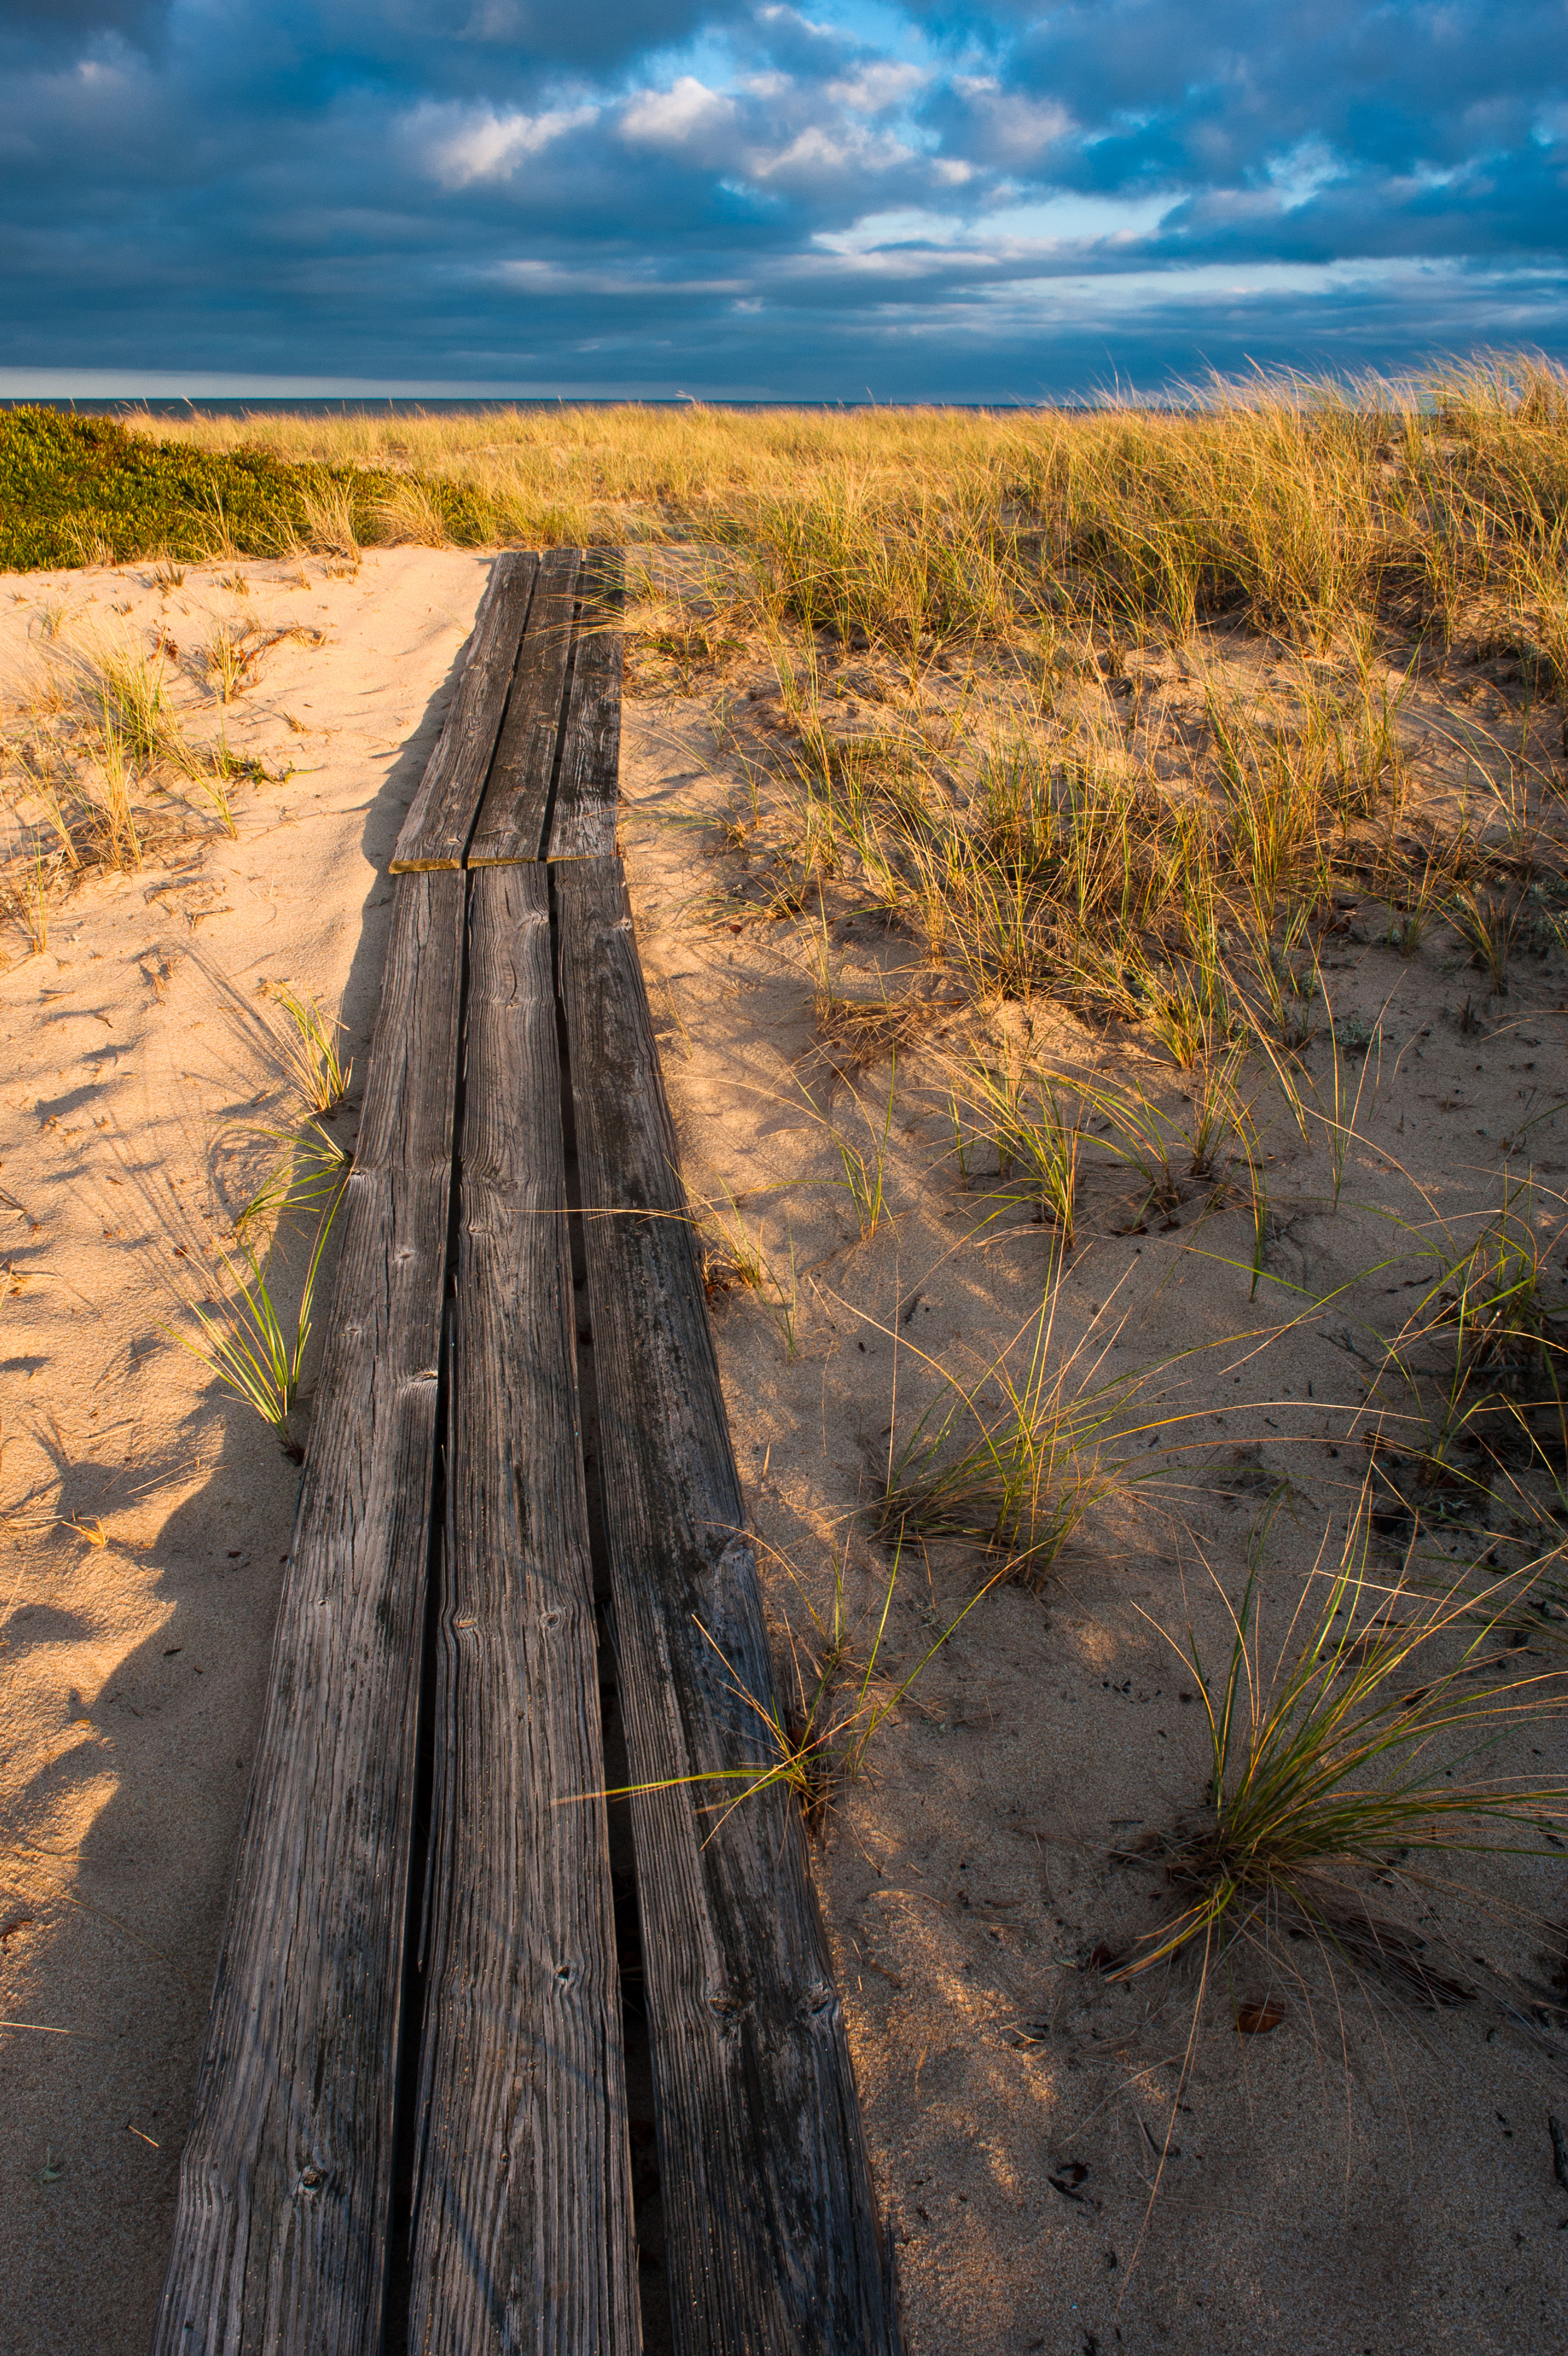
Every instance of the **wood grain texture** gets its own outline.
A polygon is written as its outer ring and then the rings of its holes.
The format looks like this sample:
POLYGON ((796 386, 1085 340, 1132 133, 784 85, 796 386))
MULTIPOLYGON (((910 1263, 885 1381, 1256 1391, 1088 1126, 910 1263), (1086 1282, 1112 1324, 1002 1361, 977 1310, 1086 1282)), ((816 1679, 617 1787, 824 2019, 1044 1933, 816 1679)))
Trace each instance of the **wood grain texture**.
POLYGON ((392 873, 462 867, 494 751, 527 619, 538 559, 529 552, 506 552, 497 558, 476 616, 466 659, 441 734, 401 830, 390 865, 392 873))
POLYGON ((424 1997, 413 2178, 409 2351, 435 2356, 633 2356, 641 2345, 606 1811, 603 1766, 593 1589, 578 1419, 555 1006, 545 870, 537 865, 491 868, 472 879, 445 1569, 438 1622, 431 1855, 423 1955, 424 1997))
POLYGON ((618 801, 623 640, 617 620, 624 605, 624 554, 619 549, 589 551, 581 575, 581 608, 547 855, 551 861, 612 854, 615 849, 618 801))
MULTIPOLYGON (((778 1789, 724 1813, 735 1785, 642 1794, 632 1804, 675 2346, 685 2356, 891 2356, 899 2341, 840 2006, 832 1988, 795 1807, 778 1789)), ((600 859, 551 868, 570 1061, 598 1408, 604 1510, 613 1581, 620 1682, 635 1784, 767 1763, 772 1745, 750 1696, 771 1707, 772 1680, 753 1555, 747 1539, 692 1229, 685 1203, 618 861, 600 859)))
POLYGON ((575 548, 542 552, 502 727, 466 862, 470 868, 541 859, 564 712, 582 553, 575 548))
POLYGON ((387 2269, 396 2079, 458 1045, 465 877, 420 873, 400 879, 354 1164, 344 1205, 341 1255, 252 1782, 180 2185, 173 2247, 154 2338, 155 2356, 362 2356, 380 2348, 387 2269))

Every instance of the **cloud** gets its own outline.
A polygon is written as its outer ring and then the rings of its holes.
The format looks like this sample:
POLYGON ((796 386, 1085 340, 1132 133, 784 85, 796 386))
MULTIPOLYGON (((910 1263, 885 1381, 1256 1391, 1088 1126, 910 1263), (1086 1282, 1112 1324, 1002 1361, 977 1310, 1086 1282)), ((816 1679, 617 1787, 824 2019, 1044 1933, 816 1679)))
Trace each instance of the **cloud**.
POLYGON ((1004 88, 994 77, 960 77, 953 82, 948 112, 949 122, 964 125, 966 158, 971 164, 988 163, 1039 175, 1047 171, 1052 148, 1061 146, 1074 129, 1074 119, 1061 102, 1004 88))
POLYGON ((1257 0, 1075 0, 1043 13, 1000 3, 992 23, 1016 27, 1002 54, 1005 88, 1066 108, 1079 127, 1078 177, 1103 187, 1149 179, 1230 186, 1265 169, 1270 158, 1313 136, 1351 165, 1391 173, 1463 162, 1479 153, 1511 149, 1527 138, 1543 102, 1568 81, 1568 27, 1560 0, 1315 0, 1311 7, 1257 0))
POLYGON ((7 37, 42 51, 69 53, 82 43, 112 35, 145 47, 160 42, 170 0, 0 0, 0 42, 7 37))
POLYGON ((735 102, 708 89, 695 76, 680 75, 667 91, 645 91, 626 108, 621 120, 622 135, 629 141, 676 152, 697 148, 712 156, 721 148, 732 152, 738 113, 735 102))
POLYGON ((824 100, 860 113, 880 112, 901 103, 929 79, 927 70, 908 62, 881 61, 861 67, 851 75, 826 82, 823 91, 824 100))
POLYGON ((409 120, 406 130, 431 177, 448 188, 461 188, 480 181, 503 182, 510 179, 521 162, 539 154, 554 141, 596 122, 600 109, 592 104, 558 108, 534 115, 429 104, 420 107, 409 120))
POLYGON ((924 0, 812 0, 811 12, 766 0, 0 0, 0 364, 391 380, 818 395, 1034 397, 1118 373, 1151 383, 1255 358, 1369 366, 1497 337, 1568 351, 1568 56, 1563 0, 990 0, 980 8, 924 0))

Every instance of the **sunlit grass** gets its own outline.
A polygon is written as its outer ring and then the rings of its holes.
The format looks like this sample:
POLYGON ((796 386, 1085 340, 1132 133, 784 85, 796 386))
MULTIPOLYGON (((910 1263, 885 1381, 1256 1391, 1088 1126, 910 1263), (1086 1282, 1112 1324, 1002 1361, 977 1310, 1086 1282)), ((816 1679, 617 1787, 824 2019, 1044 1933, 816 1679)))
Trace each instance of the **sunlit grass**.
POLYGON ((1545 1836, 1568 1819, 1568 1786, 1496 1765, 1498 1744, 1511 1730, 1561 1717, 1568 1697, 1560 1664, 1539 1668, 1501 1633, 1518 1581, 1502 1577, 1477 1592, 1466 1576, 1434 1592, 1401 1575, 1379 1576, 1370 1564, 1367 1502, 1348 1527, 1341 1560, 1308 1585, 1273 1663, 1264 1656, 1258 1563, 1231 1614, 1232 1640, 1224 1665, 1210 1668, 1192 1633, 1169 1639, 1194 1681, 1208 1721, 1212 1769, 1203 1821, 1159 1847, 1177 1908, 1141 1940, 1119 1975, 1126 1977, 1194 1950, 1210 1968, 1243 1942, 1276 1957, 1286 1935, 1306 1930, 1328 1960, 1385 1976, 1427 2005, 1452 2000, 1440 1976, 1420 1961, 1421 1937, 1372 1913, 1365 1876, 1403 1866, 1408 1879, 1430 1860, 1492 1852, 1547 1855, 1545 1836))

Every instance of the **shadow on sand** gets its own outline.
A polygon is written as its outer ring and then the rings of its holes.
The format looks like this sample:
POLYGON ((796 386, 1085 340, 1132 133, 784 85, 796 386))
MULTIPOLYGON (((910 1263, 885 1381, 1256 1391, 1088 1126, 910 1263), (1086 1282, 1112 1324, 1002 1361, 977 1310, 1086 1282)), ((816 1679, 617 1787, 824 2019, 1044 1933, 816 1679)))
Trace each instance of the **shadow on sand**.
MULTIPOLYGON (((162 1455, 136 1463, 138 1489, 189 1481, 194 1456, 198 1481, 145 1547, 115 1549, 150 1577, 144 1593, 160 1624, 104 1677, 94 1671, 95 1634, 88 1621, 55 1601, 15 1609, 5 1630, 13 1660, 40 1643, 79 1643, 82 1664, 63 1701, 71 1746, 17 1793, 0 1898, 0 1948, 12 1923, 30 1921, 18 1889, 48 1892, 47 1937, 27 1952, 27 1985, 45 1992, 48 2020, 95 2020, 91 2033, 8 2039, 5 2061, 38 2114, 56 2123, 48 2150, 6 2189, 27 2279, 11 2278, 7 2356, 57 2356, 59 2349, 91 2347, 99 2356, 141 2356, 148 2343, 167 2254, 178 2173, 264 1692, 276 1608, 301 1475, 261 1421, 213 1387, 162 1455), (91 1806, 94 1784, 113 1785, 77 1847, 55 1851, 29 1831, 59 1817, 74 1783, 79 1807, 91 1806)), ((341 1000, 341 1017, 362 1085, 380 996, 391 913, 389 862, 399 827, 435 742, 467 650, 466 643, 366 811, 360 846, 376 873, 361 904, 359 936, 341 1000)), ((55 1511, 85 1526, 125 1499, 126 1466, 108 1449, 70 1462, 55 1511)), ((285 1322, 296 1307, 307 1254, 295 1236, 274 1246, 265 1270, 285 1322)), ((320 1276, 312 1360, 329 1318, 335 1264, 320 1276)), ((359 1087, 335 1130, 351 1143, 359 1087)))

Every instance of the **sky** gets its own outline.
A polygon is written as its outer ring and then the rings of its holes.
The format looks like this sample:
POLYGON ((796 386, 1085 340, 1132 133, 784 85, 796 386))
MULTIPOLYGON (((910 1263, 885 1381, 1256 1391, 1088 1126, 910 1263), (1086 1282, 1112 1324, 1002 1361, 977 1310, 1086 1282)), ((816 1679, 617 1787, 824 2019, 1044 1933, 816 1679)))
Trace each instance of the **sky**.
POLYGON ((1165 392, 1214 369, 1402 369, 1480 347, 1568 350, 1568 0, 1316 0, 1294 6, 1254 0, 842 0, 798 8, 777 0, 0 0, 0 393, 328 391, 1004 402, 1165 392))

